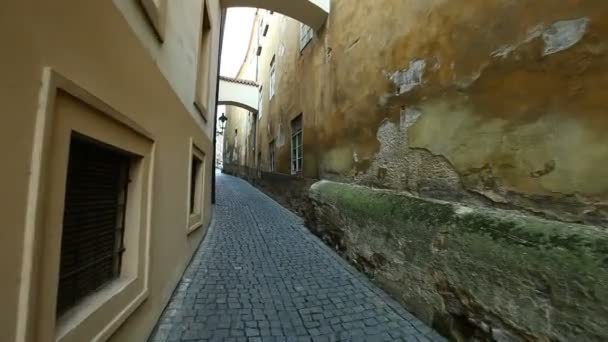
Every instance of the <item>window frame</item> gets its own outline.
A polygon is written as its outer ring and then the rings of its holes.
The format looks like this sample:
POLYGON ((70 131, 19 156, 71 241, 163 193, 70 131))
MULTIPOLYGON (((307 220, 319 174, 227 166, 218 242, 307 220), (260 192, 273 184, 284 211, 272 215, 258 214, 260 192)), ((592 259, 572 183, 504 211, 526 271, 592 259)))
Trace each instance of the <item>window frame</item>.
POLYGON ((263 116, 264 102, 263 90, 263 86, 261 86, 259 87, 258 106, 258 120, 261 120, 263 116))
POLYGON ((269 90, 269 94, 270 100, 272 100, 276 94, 276 54, 272 59, 270 63, 270 75, 269 84, 270 82, 269 90))
POLYGON ((303 116, 304 115, 300 114, 292 120, 291 125, 292 132, 291 137, 291 171, 292 175, 301 174, 303 169, 303 116))
POLYGON ((190 137, 190 147, 188 173, 187 212, 187 234, 190 234, 197 230, 203 226, 203 217, 205 200, 204 196, 205 192, 206 162, 207 162, 205 153, 194 143, 194 139, 190 137), (199 162, 197 166, 195 160, 199 162), (195 166, 198 169, 194 170, 195 166))
POLYGON ((312 42, 314 35, 314 29, 311 27, 302 23, 300 23, 300 34, 299 38, 300 52, 301 52, 312 42))
POLYGON ((199 32, 198 49, 196 69, 196 79, 194 99, 193 106, 206 124, 208 120, 210 95, 212 79, 211 74, 211 65, 212 57, 214 24, 209 13, 209 7, 206 0, 202 1, 200 28, 199 32))
MULTIPOLYGON (((68 202, 68 198, 72 192, 69 188, 72 172, 79 171, 78 163, 74 158, 80 153, 76 151, 78 146, 89 149, 106 150, 103 152, 86 154, 92 157, 99 156, 104 153, 113 154, 116 161, 122 162, 120 175, 116 183, 119 187, 115 188, 117 205, 114 220, 115 224, 110 230, 113 234, 114 245, 110 263, 112 267, 112 275, 100 281, 97 285, 97 289, 80 296, 71 291, 74 298, 73 302, 62 308, 57 308, 57 315, 60 317, 74 307, 76 307, 83 301, 120 277, 122 269, 122 256, 125 249, 124 242, 125 227, 128 205, 129 177, 131 166, 137 156, 133 156, 128 153, 109 146, 95 139, 73 132, 71 136, 68 157, 68 173, 66 177, 66 194, 61 249, 59 282, 57 299, 59 307, 62 290, 60 286, 63 278, 76 277, 89 269, 96 269, 106 258, 98 258, 83 265, 76 266, 76 270, 68 271, 67 275, 62 273, 64 262, 64 249, 70 245, 65 243, 66 212, 77 212, 77 208, 73 211, 68 209, 67 205, 74 202, 68 202)), ((76 247, 78 252, 74 254, 73 263, 77 264, 81 261, 79 257, 82 253, 82 244, 76 247)), ((83 174, 78 174, 75 181, 80 178, 83 174)), ((89 230, 91 226, 90 221, 87 225, 89 230)), ((86 214, 90 216, 91 211, 86 214)), ((97 227, 103 229, 105 227, 97 227)))

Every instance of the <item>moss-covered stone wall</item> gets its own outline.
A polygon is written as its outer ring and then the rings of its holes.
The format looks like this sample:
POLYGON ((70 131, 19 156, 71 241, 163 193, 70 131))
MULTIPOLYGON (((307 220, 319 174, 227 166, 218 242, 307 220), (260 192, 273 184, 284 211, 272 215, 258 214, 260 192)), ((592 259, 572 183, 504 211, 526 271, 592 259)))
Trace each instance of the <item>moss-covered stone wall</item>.
POLYGON ((464 206, 453 203, 422 199, 408 194, 353 185, 322 181, 311 186, 310 195, 314 209, 308 213, 308 226, 420 318, 454 340, 467 341, 475 337, 482 340, 513 341, 529 340, 540 341, 608 341, 608 234, 605 229, 526 216, 509 211, 464 206))

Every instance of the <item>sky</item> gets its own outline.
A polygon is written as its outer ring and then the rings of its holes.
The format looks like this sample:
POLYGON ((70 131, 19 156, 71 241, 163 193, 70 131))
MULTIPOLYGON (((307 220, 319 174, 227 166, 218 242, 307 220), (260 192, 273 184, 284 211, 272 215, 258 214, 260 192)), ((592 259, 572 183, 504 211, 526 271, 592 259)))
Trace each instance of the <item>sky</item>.
POLYGON ((222 76, 235 77, 240 67, 244 60, 247 50, 256 9, 254 8, 229 8, 227 12, 226 23, 224 34, 224 39, 220 73, 222 76))
MULTIPOLYGON (((222 50, 220 75, 230 77, 236 77, 246 55, 255 14, 256 8, 229 8, 227 11, 226 24, 224 34, 223 50, 222 50)), ((223 145, 223 137, 218 135, 217 146, 218 151, 221 152, 223 145)), ((218 119, 226 110, 225 106, 218 106, 218 119)), ((222 156, 220 152, 217 156, 219 161, 222 156)))

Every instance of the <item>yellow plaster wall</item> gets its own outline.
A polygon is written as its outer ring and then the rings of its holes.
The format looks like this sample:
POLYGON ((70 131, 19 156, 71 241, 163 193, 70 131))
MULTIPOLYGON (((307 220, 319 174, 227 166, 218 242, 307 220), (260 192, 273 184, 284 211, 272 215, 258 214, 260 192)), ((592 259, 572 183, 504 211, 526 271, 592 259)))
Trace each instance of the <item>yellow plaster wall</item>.
MULTIPOLYGON (((271 133, 258 135, 259 146, 265 151, 279 123, 289 130, 289 121, 300 112, 304 112, 304 175, 408 191, 417 195, 482 205, 512 208, 562 220, 608 225, 608 186, 604 170, 608 167, 607 112, 604 90, 608 85, 608 27, 604 19, 608 14, 608 4, 602 0, 549 1, 470 1, 420 0, 392 1, 334 0, 328 21, 315 35, 313 42, 300 53, 298 41, 300 24, 292 19, 274 19, 260 61, 260 82, 267 93, 270 58, 277 53, 278 96, 263 105, 268 114, 262 119, 261 127, 271 126, 271 133), (283 45, 284 55, 279 57, 283 45)), ((278 172, 289 172, 289 148, 287 143, 277 154, 278 172)), ((262 166, 267 164, 268 154, 264 152, 262 166)))

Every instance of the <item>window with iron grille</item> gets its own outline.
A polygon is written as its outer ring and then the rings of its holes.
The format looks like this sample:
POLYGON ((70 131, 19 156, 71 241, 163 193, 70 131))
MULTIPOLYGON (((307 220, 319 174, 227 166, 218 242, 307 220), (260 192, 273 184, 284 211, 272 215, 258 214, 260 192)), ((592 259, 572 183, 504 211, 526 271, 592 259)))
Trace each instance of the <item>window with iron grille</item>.
POLYGON ((269 170, 270 172, 274 172, 275 170, 275 142, 276 141, 272 140, 269 145, 269 170))
POLYGON ((80 135, 73 134, 70 145, 61 246, 60 272, 57 303, 57 312, 58 316, 75 306, 83 299, 98 290, 109 282, 119 277, 121 271, 122 255, 124 251, 123 241, 130 167, 133 157, 127 153, 80 135))
POLYGON ((302 115, 300 115, 292 121, 291 126, 292 130, 291 149, 292 150, 291 157, 292 174, 296 174, 302 172, 303 158, 303 134, 302 119, 302 115))

